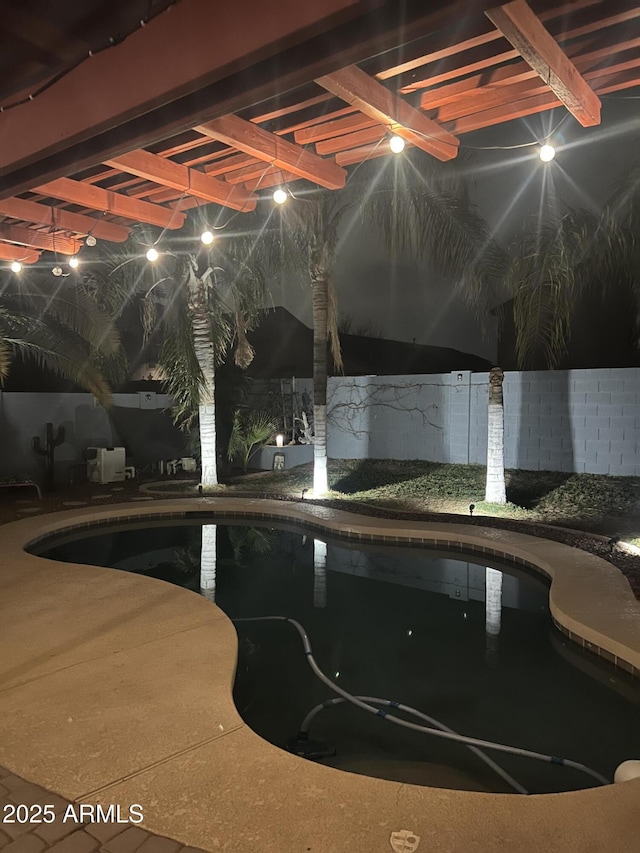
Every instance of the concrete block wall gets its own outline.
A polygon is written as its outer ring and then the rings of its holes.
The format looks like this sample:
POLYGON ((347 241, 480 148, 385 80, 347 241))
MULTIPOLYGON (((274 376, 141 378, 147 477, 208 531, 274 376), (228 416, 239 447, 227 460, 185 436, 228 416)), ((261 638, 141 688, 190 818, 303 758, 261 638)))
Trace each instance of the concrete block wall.
MULTIPOLYGON (((628 476, 640 475, 640 368, 607 368, 563 371, 506 372, 504 386, 505 438, 505 459, 506 467, 628 476)), ((466 463, 486 464, 488 373, 453 372, 449 374, 394 377, 341 377, 330 379, 329 408, 329 455, 335 458, 411 458, 466 463)))
POLYGON ((416 376, 333 377, 329 380, 327 401, 328 415, 328 454, 334 458, 420 459, 445 462, 449 457, 448 432, 449 373, 416 376))
MULTIPOLYGON (((54 452, 56 478, 67 480, 72 466, 82 463, 82 451, 91 446, 105 447, 125 444, 115 422, 130 423, 136 427, 136 409, 140 413, 138 432, 156 428, 161 412, 171 406, 171 400, 168 396, 147 392, 113 395, 113 407, 109 412, 96 403, 92 395, 83 393, 34 393, 0 392, 0 478, 42 478, 43 461, 32 449, 32 438, 38 435, 43 445, 46 434, 46 422, 52 422, 55 432, 60 425, 65 428, 65 440, 54 452)), ((143 437, 146 447, 159 453, 158 459, 173 458, 176 454, 171 442, 160 438, 155 443, 152 434, 143 437)), ((148 460, 134 458, 133 463, 142 467, 148 460)))

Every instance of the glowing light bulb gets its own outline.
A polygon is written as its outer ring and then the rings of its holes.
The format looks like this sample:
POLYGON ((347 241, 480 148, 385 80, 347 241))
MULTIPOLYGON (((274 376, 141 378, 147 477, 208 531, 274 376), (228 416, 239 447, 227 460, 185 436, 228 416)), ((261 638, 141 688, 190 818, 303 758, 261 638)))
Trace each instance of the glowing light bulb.
POLYGON ((541 161, 545 162, 549 162, 553 160, 555 156, 555 149, 552 145, 548 144, 543 144, 540 149, 539 154, 541 161))
POLYGON ((62 276, 62 268, 57 265, 53 267, 52 272, 54 276, 58 277, 62 276))
POLYGON ((147 259, 151 262, 154 262, 158 260, 159 254, 156 249, 152 247, 147 251, 146 255, 147 259))
POLYGON ((95 247, 97 243, 97 241, 95 237, 91 234, 89 234, 86 238, 85 242, 87 246, 91 247, 95 247))
POLYGON ((75 256, 74 256, 70 258, 69 262, 69 266, 74 269, 77 269, 79 265, 79 259, 75 256))
POLYGON ((10 268, 12 272, 16 273, 20 272, 22 268, 22 264, 21 263, 17 261, 13 261, 10 268))
POLYGON ((390 149, 393 153, 399 153, 403 151, 405 147, 405 141, 403 138, 393 134, 389 141, 389 145, 390 149))
POLYGON ((211 231, 207 229, 202 233, 200 238, 202 243, 205 245, 209 245, 214 241, 214 236, 211 231))
POLYGON ((273 195, 273 199, 276 204, 282 205, 287 201, 288 195, 282 188, 279 188, 274 191, 273 195))

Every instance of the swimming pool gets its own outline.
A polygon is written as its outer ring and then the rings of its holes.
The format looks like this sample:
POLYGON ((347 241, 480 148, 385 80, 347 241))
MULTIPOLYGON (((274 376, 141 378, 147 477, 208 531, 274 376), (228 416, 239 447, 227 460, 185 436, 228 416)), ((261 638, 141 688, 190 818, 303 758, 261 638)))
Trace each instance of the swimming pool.
MULTIPOLYGON (((242 525, 188 525, 167 522, 143 529, 111 528, 94 537, 47 545, 47 555, 59 560, 102 565, 148 574, 197 590, 202 587, 231 618, 284 614, 298 620, 309 634, 319 665, 336 683, 353 693, 392 699, 421 710, 463 734, 574 758, 611 777, 616 764, 638 751, 636 691, 620 673, 601 668, 595 672, 609 687, 566 662, 562 655, 577 654, 550 625, 545 584, 504 566, 488 567, 420 549, 351 548, 343 542, 321 540, 308 533, 242 525), (202 535, 216 561, 202 572, 202 535), (483 598, 489 577, 490 604, 483 598)), ((313 722, 311 738, 337 748, 337 755, 322 760, 344 769, 427 785, 509 791, 501 780, 464 747, 393 727, 389 723, 344 705, 322 711, 313 722)), ((298 635, 289 625, 272 623, 237 623, 240 647, 234 700, 246 722, 264 738, 281 746, 294 739, 306 714, 331 694, 310 672, 298 635)), ((564 790, 592 785, 590 778, 570 770, 494 753, 493 757, 530 792, 564 790)))

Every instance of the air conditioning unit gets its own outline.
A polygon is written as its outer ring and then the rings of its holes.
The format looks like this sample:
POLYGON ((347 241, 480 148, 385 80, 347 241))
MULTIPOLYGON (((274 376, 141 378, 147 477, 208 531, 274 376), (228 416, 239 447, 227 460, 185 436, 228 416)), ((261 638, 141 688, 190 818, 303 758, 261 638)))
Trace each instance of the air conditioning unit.
POLYGON ((89 482, 104 484, 114 482, 125 481, 125 472, 126 456, 124 447, 88 447, 85 452, 85 457, 87 461, 87 478, 89 482))

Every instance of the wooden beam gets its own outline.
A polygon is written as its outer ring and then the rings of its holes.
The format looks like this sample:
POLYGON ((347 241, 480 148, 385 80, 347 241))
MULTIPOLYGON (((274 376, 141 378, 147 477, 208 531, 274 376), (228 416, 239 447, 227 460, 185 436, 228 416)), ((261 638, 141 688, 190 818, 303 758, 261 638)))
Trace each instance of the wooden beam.
MULTIPOLYGON (((476 114, 466 115, 446 124, 452 131, 461 134, 476 130, 555 108, 560 107, 561 103, 552 91, 547 92, 500 105, 480 112, 476 114)), ((603 94, 623 89, 633 85, 637 85, 637 75, 633 74, 630 82, 616 72, 612 72, 607 68, 600 72, 590 72, 589 76, 599 75, 594 88, 603 94)))
POLYGON ((0 239, 10 243, 15 243, 34 248, 57 252, 67 255, 75 255, 81 246, 81 241, 73 239, 59 233, 50 233, 38 231, 22 226, 0 223, 0 239))
POLYGON ((387 134, 386 129, 378 124, 374 124, 373 126, 356 132, 321 141, 316 144, 316 149, 323 154, 332 154, 352 148, 371 143, 380 143, 380 147, 383 153, 389 153, 389 146, 383 142, 387 134))
MULTIPOLYGON (((432 110, 450 104, 483 97, 483 94, 491 89, 495 91, 511 91, 512 84, 531 79, 537 76, 527 63, 521 62, 495 69, 488 73, 474 76, 422 93, 420 105, 423 110, 432 110)), ((612 58, 612 49, 610 45, 580 55, 576 53, 586 46, 583 42, 571 44, 567 51, 568 55, 575 55, 574 62, 587 81, 590 79, 590 70, 596 63, 600 65, 603 59, 612 58)), ((619 42, 615 49, 615 55, 640 47, 640 37, 619 42)), ((476 109, 480 109, 476 101, 476 109)))
POLYGON ((247 189, 254 190, 270 188, 270 187, 284 185, 297 180, 298 176, 288 172, 283 172, 279 169, 269 171, 258 179, 246 181, 244 185, 247 189))
POLYGON ((421 113, 356 66, 351 65, 336 72, 317 79, 318 84, 358 109, 362 113, 421 149, 443 161, 451 159, 457 155, 459 142, 457 138, 421 113))
POLYGON ((331 161, 324 160, 311 152, 262 129, 250 122, 233 115, 228 115, 194 128, 197 132, 230 145, 258 159, 330 189, 339 189, 344 186, 346 179, 346 171, 331 161))
POLYGON ((486 10, 485 14, 566 107, 582 126, 594 126, 600 123, 600 100, 577 69, 524 0, 513 0, 505 5, 486 10))
POLYGON ((4 243, 0 243, 0 259, 12 261, 17 261, 21 263, 30 264, 36 263, 40 256, 40 252, 21 246, 4 243))
POLYGON ((115 215, 137 222, 143 222, 163 228, 180 229, 184 223, 185 217, 181 213, 153 204, 135 199, 86 183, 65 178, 61 178, 35 188, 34 192, 88 208, 115 215))
POLYGON ((371 119, 360 112, 356 112, 355 114, 309 126, 296 131, 293 136, 299 144, 305 144, 314 143, 340 135, 350 133, 373 126, 376 123, 371 119))
MULTIPOLYGON (((182 0, 113 47, 95 54, 39 95, 37 99, 0 116, 0 173, 20 172, 50 156, 67 151, 101 134, 109 133, 136 119, 144 120, 145 130, 141 133, 148 141, 168 135, 166 131, 158 135, 159 124, 187 127, 196 121, 176 117, 175 103, 185 101, 184 109, 209 119, 221 113, 215 101, 195 94, 272 58, 276 71, 276 57, 284 50, 316 39, 321 42, 321 34, 365 12, 369 4, 359 0, 319 0, 313 3, 302 3, 297 0, 279 0, 265 17, 263 0, 239 0, 222 8, 206 0, 182 0), (60 104, 73 104, 73 109, 61 111, 60 104), (190 57, 187 62, 183 56, 186 49, 190 57), (211 47, 215 32, 215 50, 211 47), (155 118, 162 111, 162 119, 155 118)), ((130 134, 119 142, 119 150, 102 144, 93 151, 94 164, 133 146, 146 147, 130 134)), ((251 104, 255 87, 246 86, 242 100, 251 104)), ((349 33, 348 42, 350 49, 359 48, 355 33, 349 33)), ((305 53, 301 51, 295 72, 299 75, 305 53)), ((12 180, 5 195, 16 195, 12 180)), ((323 62, 336 61, 325 52, 323 62)), ((66 174, 74 161, 66 160, 66 174)), ((270 79, 258 82, 272 86, 270 79)))
POLYGON ((241 211, 249 211, 255 209, 257 197, 241 188, 231 186, 227 183, 158 155, 143 150, 139 150, 105 161, 105 165, 121 170, 166 187, 185 192, 190 195, 241 211))
POLYGON ((0 200, 0 214, 19 220, 36 224, 47 225, 62 230, 74 232, 80 235, 93 234, 96 238, 112 242, 124 242, 130 234, 129 229, 121 225, 114 223, 71 212, 31 201, 18 198, 0 200))

